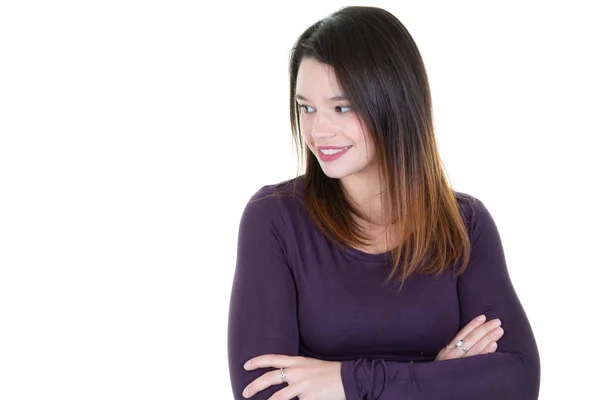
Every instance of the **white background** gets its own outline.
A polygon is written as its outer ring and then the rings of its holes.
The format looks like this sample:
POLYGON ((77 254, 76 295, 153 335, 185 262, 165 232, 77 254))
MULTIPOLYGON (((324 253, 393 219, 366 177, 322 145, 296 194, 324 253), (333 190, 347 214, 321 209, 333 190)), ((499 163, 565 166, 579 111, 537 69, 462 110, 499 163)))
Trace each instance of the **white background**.
MULTIPOLYGON (((348 4, 325 0, 284 2, 279 6, 265 2, 123 1, 2 1, 0 7, 0 399, 232 399, 227 362, 227 312, 235 261, 239 218, 248 198, 262 186, 295 177, 296 163, 288 120, 288 54, 295 39, 308 25, 348 4)), ((411 32, 424 58, 432 89, 436 130, 443 161, 454 189, 474 195, 486 204, 499 227, 512 280, 533 327, 542 360, 541 399, 590 398, 597 389, 598 327, 598 193, 599 27, 593 1, 505 1, 396 1, 359 3, 383 7, 395 14, 411 32)))

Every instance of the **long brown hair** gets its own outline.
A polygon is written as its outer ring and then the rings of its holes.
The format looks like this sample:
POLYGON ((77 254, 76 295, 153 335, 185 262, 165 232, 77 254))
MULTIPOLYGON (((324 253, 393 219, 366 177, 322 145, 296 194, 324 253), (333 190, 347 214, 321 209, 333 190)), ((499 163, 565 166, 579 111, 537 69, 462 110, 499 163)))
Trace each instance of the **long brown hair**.
POLYGON ((295 99, 296 82, 299 66, 303 58, 310 57, 331 67, 351 105, 373 137, 380 181, 387 200, 381 202, 384 213, 399 221, 390 228, 395 229, 399 239, 399 245, 392 249, 391 269, 386 283, 393 279, 401 289, 406 279, 413 273, 440 274, 447 268, 463 260, 459 273, 463 273, 469 261, 471 249, 468 232, 463 220, 455 192, 447 181, 435 138, 430 90, 425 67, 418 48, 404 25, 388 11, 374 7, 351 6, 343 8, 307 28, 296 41, 291 52, 289 68, 290 84, 290 119, 293 137, 298 157, 299 170, 305 166, 304 189, 304 200, 309 214, 321 231, 333 242, 349 246, 369 244, 367 235, 352 216, 367 221, 371 220, 350 202, 345 195, 339 179, 332 179, 325 175, 313 153, 303 143, 300 135, 299 108, 295 99))

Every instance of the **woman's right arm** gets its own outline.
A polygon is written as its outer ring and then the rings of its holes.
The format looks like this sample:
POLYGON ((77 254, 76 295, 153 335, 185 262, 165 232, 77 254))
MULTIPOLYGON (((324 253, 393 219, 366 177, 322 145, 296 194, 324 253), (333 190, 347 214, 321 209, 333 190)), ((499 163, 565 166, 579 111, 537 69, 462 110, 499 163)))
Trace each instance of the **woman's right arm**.
MULTIPOLYGON (((283 354, 293 356, 298 356, 299 338, 296 309, 297 305, 295 282, 286 258, 286 253, 281 236, 282 232, 280 199, 274 197, 248 203, 242 214, 238 234, 238 243, 236 264, 230 300, 228 322, 228 355, 230 378, 234 399, 243 400, 242 391, 247 385, 273 368, 261 368, 250 371, 243 370, 244 363, 251 358, 264 354, 283 354)), ((252 396, 253 400, 267 399, 287 384, 280 384, 272 386, 252 396)), ((268 195, 268 187, 263 187, 253 196, 251 200, 268 195)))

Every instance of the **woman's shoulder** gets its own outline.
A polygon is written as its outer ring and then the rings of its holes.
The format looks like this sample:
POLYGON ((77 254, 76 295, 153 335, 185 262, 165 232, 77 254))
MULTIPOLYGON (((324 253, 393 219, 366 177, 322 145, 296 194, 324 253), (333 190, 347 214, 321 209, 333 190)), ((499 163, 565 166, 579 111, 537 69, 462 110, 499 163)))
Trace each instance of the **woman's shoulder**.
MULTIPOLYGON (((304 174, 297 177, 278 182, 263 185, 254 192, 249 199, 246 205, 244 213, 258 214, 263 218, 272 220, 282 220, 281 215, 289 215, 293 209, 298 210, 298 206, 304 204, 303 199, 303 192, 304 174)), ((283 219, 288 219, 288 216, 283 219)))
POLYGON ((260 187, 250 198, 249 203, 262 202, 271 206, 276 204, 287 203, 294 200, 298 200, 302 201, 303 197, 304 179, 304 175, 300 175, 300 176, 275 183, 267 184, 260 187))
POLYGON ((461 214, 466 225, 469 227, 469 231, 472 231, 473 226, 478 215, 484 207, 485 207, 480 199, 473 195, 465 192, 460 192, 453 190, 461 214))
POLYGON ((466 210, 470 210, 471 212, 480 207, 481 202, 478 198, 471 194, 454 190, 454 194, 458 204, 462 210, 460 211, 466 210))

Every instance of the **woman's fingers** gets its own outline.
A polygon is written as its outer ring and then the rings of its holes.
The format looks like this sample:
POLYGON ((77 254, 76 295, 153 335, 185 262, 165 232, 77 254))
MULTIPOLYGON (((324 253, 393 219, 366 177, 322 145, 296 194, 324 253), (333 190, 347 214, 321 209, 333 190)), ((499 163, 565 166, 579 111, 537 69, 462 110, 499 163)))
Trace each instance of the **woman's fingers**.
MULTIPOLYGON (((450 359, 460 358, 464 355, 463 351, 455 347, 456 344, 459 339, 464 339, 471 333, 476 329, 480 327, 484 324, 486 318, 487 317, 483 314, 473 319, 461 329, 450 343, 444 348, 439 352, 434 361, 440 361, 450 359)), ((462 346, 465 346, 464 342, 462 346)))
POLYGON ((483 326, 486 316, 482 315, 477 317, 472 320, 460 330, 454 338, 452 342, 447 345, 448 350, 456 349, 457 351, 461 352, 463 351, 456 347, 455 346, 458 340, 463 340, 463 346, 468 349, 470 349, 470 345, 476 343, 471 340, 474 338, 471 334, 479 328, 483 326))
POLYGON ((489 343, 482 353, 483 354, 487 354, 495 352, 497 348, 497 342, 494 341, 494 342, 489 343))
MULTIPOLYGON (((283 383, 280 377, 281 374, 279 369, 273 371, 267 372, 262 375, 256 379, 247 386, 243 392, 243 397, 248 398, 254 395, 259 392, 264 390, 271 386, 277 385, 283 383)), ((289 383, 289 376, 290 368, 285 368, 284 372, 286 376, 286 383, 290 384, 289 383)), ((296 394, 292 396, 286 399, 292 399, 296 394)), ((280 393, 279 396, 283 396, 280 393)), ((287 397, 279 397, 281 398, 285 398, 287 397)))
POLYGON ((497 348, 497 342, 502 336, 504 332, 500 327, 501 321, 497 319, 491 321, 485 322, 485 315, 483 319, 476 318, 471 321, 460 330, 451 343, 448 344, 445 348, 440 351, 435 360, 443 360, 459 358, 494 352, 497 348), (466 352, 455 346, 458 340, 463 340, 462 346, 468 350, 466 352))
POLYGON ((491 326, 482 326, 478 331, 473 333, 474 337, 469 339, 472 341, 477 340, 470 348, 466 346, 469 350, 465 353, 464 357, 481 354, 486 354, 492 352, 496 350, 496 348, 492 348, 491 345, 501 338, 504 332, 501 327, 497 327, 493 324, 487 324, 491 326), (479 336, 483 334, 483 338, 479 336))

